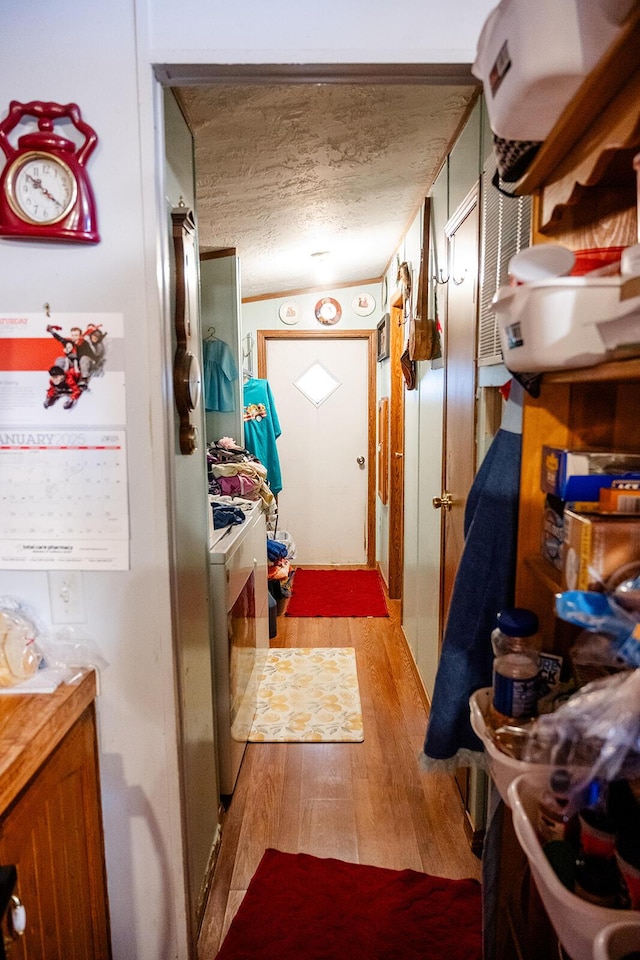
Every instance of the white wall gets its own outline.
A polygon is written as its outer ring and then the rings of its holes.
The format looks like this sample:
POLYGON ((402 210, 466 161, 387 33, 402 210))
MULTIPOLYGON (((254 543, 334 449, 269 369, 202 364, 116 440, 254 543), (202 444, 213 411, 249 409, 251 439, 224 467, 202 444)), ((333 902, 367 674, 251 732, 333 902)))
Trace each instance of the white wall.
POLYGON ((471 63, 474 58, 477 38, 489 11, 496 5, 494 0, 407 0, 391 5, 385 0, 322 0, 281 0, 276 4, 268 4, 255 0, 234 5, 206 0, 183 0, 178 6, 171 0, 153 0, 151 12, 150 46, 152 59, 157 63, 355 63, 471 63))
MULTIPOLYGON (((390 8, 387 2, 265 3, 255 1, 234 6, 202 0, 110 0, 58 0, 31 4, 10 0, 3 5, 3 27, 0 37, 0 87, 4 92, 3 116, 11 99, 77 102, 85 119, 97 130, 100 143, 87 168, 96 194, 102 242, 94 247, 0 240, 1 311, 39 312, 48 301, 54 312, 114 311, 123 314, 125 333, 131 565, 129 572, 83 574, 87 628, 111 666, 104 672, 98 710, 107 865, 115 960, 171 960, 188 957, 179 785, 170 572, 171 550, 167 513, 170 495, 168 477, 174 439, 168 360, 168 257, 162 153, 162 100, 153 78, 153 63, 390 63, 471 61, 480 27, 493 3, 473 0, 430 1, 406 0, 390 8)), ((2 591, 28 600, 48 620, 47 574, 2 571, 2 591)))
MULTIPOLYGON (((100 142, 87 167, 96 196, 101 242, 94 246, 0 240, 0 311, 40 312, 47 301, 53 311, 122 313, 124 321, 130 526, 130 571, 83 574, 87 629, 109 664, 102 677, 102 693, 97 703, 108 882, 111 908, 115 960, 176 958, 185 939, 182 865, 168 556, 165 391, 162 330, 156 271, 155 223, 150 245, 145 238, 144 197, 149 190, 154 207, 157 171, 153 155, 142 156, 133 0, 114 0, 110 3, 60 0, 39 4, 35 22, 33 8, 19 2, 4 5, 0 58, 0 88, 4 92, 3 117, 11 99, 78 103, 84 119, 96 130, 100 142)), ((46 573, 1 571, 2 590, 31 602, 46 621, 50 619, 46 573)))

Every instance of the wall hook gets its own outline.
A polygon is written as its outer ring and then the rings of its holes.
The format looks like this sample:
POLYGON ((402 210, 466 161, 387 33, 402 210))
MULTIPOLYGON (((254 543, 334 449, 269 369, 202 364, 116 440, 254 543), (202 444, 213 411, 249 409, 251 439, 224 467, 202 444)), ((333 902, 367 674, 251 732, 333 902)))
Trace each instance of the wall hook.
POLYGON ((466 277, 467 271, 466 269, 465 269, 460 279, 456 279, 455 277, 452 277, 453 283, 456 285, 461 285, 464 281, 466 277))
POLYGON ((439 276, 432 275, 431 280, 437 284, 442 284, 442 285, 446 284, 449 280, 449 275, 445 276, 441 267, 439 271, 439 276))
POLYGON ((246 351, 244 348, 242 351, 243 358, 247 358, 251 356, 253 350, 254 344, 253 338, 250 332, 245 336, 246 344, 246 351))
POLYGON ((50 310, 50 305, 48 302, 43 305, 44 306, 45 314, 48 319, 51 315, 50 310))

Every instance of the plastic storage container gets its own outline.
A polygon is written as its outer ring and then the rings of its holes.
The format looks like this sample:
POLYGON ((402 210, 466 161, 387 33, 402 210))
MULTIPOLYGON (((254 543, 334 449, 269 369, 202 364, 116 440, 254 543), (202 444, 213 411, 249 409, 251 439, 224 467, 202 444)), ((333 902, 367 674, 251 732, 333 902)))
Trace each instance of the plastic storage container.
MULTIPOLYGON (((509 786, 515 778, 531 770, 533 765, 509 756, 500 750, 491 736, 486 717, 491 705, 493 692, 491 686, 477 690, 470 698, 470 720, 472 728, 483 744, 487 758, 490 773, 502 800, 510 807, 511 802, 508 793, 509 786)), ((542 765, 540 769, 546 771, 548 776, 548 767, 542 765)))
POLYGON ((551 922, 566 952, 572 960, 594 960, 594 942, 599 934, 611 924, 622 922, 640 925, 640 912, 597 906, 579 898, 562 884, 543 851, 535 829, 540 794, 547 781, 548 773, 544 773, 536 767, 534 772, 527 773, 514 779, 508 789, 515 833, 521 846, 527 857, 536 886, 551 922))
POLYGON ((491 129, 498 137, 516 141, 543 141, 585 77, 612 42, 633 5, 633 0, 536 0, 502 0, 486 20, 479 39, 477 55, 471 71, 483 82, 491 129))
POLYGON ((585 277, 565 277, 513 287, 500 287, 493 301, 505 365, 514 372, 537 372, 593 366, 622 353, 630 356, 640 354, 640 296, 629 296, 636 291, 637 279, 625 280, 620 277, 585 277))
POLYGON ((640 952, 640 921, 621 921, 610 925, 599 932, 595 939, 593 953, 593 960, 623 960, 631 954, 640 952))

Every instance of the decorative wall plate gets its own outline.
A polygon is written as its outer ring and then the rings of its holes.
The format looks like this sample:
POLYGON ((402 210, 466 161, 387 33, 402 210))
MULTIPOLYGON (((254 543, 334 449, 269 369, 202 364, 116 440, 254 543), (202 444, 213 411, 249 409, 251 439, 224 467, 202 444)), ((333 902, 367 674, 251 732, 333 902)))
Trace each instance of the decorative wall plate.
POLYGON ((279 319, 284 323, 288 325, 294 325, 299 322, 301 315, 299 304, 291 301, 287 301, 280 306, 278 313, 279 319))
POLYGON ((355 296, 352 302, 352 309, 358 316, 365 317, 371 315, 375 309, 376 305, 375 299, 370 293, 363 292, 355 296))
POLYGON ((338 301, 333 298, 322 298, 315 304, 315 315, 317 320, 324 325, 334 325, 341 319, 342 309, 338 301))

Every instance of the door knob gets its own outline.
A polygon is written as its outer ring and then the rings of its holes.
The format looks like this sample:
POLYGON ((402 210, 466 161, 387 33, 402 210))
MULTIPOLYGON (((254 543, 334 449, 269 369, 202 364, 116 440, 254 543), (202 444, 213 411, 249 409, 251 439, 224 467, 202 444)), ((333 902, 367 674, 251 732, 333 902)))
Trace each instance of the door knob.
POLYGON ((365 459, 363 456, 359 456, 358 458, 357 456, 357 463, 360 467, 364 467, 365 463, 365 459))
POLYGON ((433 497, 432 502, 433 508, 436 509, 444 508, 445 510, 450 511, 453 503, 453 498, 450 493, 446 492, 440 497, 433 497))

